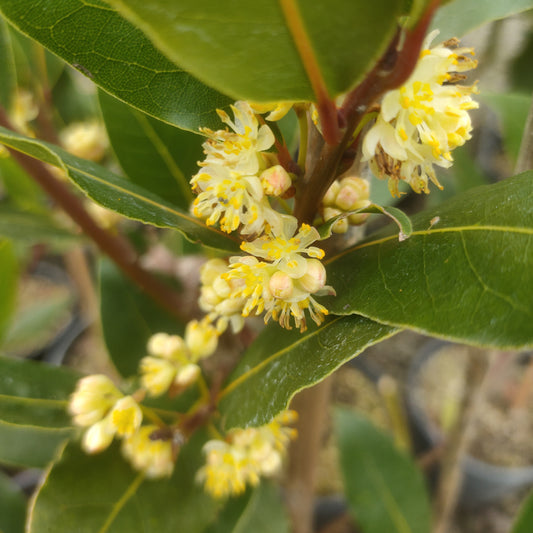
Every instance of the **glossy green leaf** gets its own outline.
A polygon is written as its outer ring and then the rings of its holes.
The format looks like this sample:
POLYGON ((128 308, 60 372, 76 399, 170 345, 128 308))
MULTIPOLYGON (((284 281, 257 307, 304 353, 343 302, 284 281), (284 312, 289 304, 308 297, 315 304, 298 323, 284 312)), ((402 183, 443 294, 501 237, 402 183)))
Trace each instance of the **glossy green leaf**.
POLYGON ((99 99, 102 113, 113 150, 126 174, 135 183, 183 209, 187 209, 193 198, 189 181, 198 170, 197 162, 202 159, 201 137, 164 123, 136 110, 100 90, 99 99))
POLYGON ((485 93, 478 98, 495 110, 501 122, 504 144, 514 165, 518 157, 527 116, 531 103, 531 95, 527 95, 516 93, 492 94, 485 93))
POLYGON ((160 227, 166 227, 181 230, 190 240, 199 240, 207 246, 230 251, 239 251, 238 239, 230 237, 218 230, 208 227, 195 217, 137 185, 92 162, 78 158, 51 144, 25 137, 4 128, 0 128, 0 141, 13 148, 64 170, 67 174, 84 193, 96 202, 129 218, 160 227))
POLYGON ((203 533, 288 533, 290 529, 287 514, 281 497, 280 488, 271 482, 262 480, 261 484, 252 491, 248 490, 244 495, 229 500, 214 521, 203 533))
POLYGON ((26 511, 26 498, 21 490, 7 475, 0 471, 0 531, 4 533, 23 533, 26 511))
POLYGON ((372 321, 359 316, 352 316, 344 318, 336 317, 326 320, 319 328, 313 325, 304 334, 296 330, 283 330, 276 322, 268 325, 245 353, 221 393, 220 408, 226 428, 235 427, 258 426, 268 422, 286 407, 295 393, 322 380, 344 363, 355 356, 367 347, 393 335, 399 330, 372 321))
POLYGON ((17 286, 18 270, 18 266, 13 247, 10 241, 6 239, 0 239, 0 341, 5 333, 15 307, 15 302, 17 286))
POLYGON ((513 525, 512 529, 510 533, 530 533, 533 529, 533 492, 531 492, 528 497, 524 501, 513 525))
POLYGON ((296 100, 314 100, 312 84, 304 66, 305 61, 316 65, 315 79, 321 78, 333 97, 351 88, 372 67, 373 63, 386 48, 397 26, 397 18, 404 9, 404 0, 332 0, 328 2, 307 2, 263 0, 235 0, 231 2, 184 0, 173 2, 166 0, 110 0, 111 4, 142 30, 171 59, 208 84, 236 98, 261 101, 296 100), (304 55, 300 55, 297 45, 301 45, 307 40, 309 44, 304 55), (295 25, 301 25, 306 38, 302 39, 301 34, 293 33, 295 25), (301 14, 283 11, 297 5, 301 14))
POLYGON ((70 418, 67 412, 68 398, 74 389, 79 375, 64 368, 18 359, 0 358, 0 462, 15 466, 44 467, 53 459, 59 445, 73 434, 70 418))
POLYGON ((13 51, 11 37, 8 27, 5 21, 0 16, 0 80, 3 80, 0 84, 0 104, 6 109, 10 109, 13 96, 16 89, 16 75, 13 51))
POLYGON ((71 423, 67 410, 69 396, 74 390, 80 375, 63 367, 58 367, 36 362, 12 358, 0 357, 0 419, 5 422, 28 427, 57 429, 70 427, 71 423))
POLYGON ((350 510, 365 533, 428 533, 431 529, 431 517, 429 501, 422 474, 415 464, 404 452, 397 449, 390 437, 379 430, 368 420, 352 411, 338 410, 335 419, 339 445, 341 466, 344 479, 345 493, 350 510))
POLYGON ((290 529, 287 514, 281 498, 280 488, 272 483, 263 481, 259 487, 254 491, 246 508, 234 528, 228 531, 228 533, 246 533, 250 532, 259 533, 288 533, 290 529))
POLYGON ((174 474, 170 479, 158 480, 143 480, 142 474, 133 470, 121 457, 117 445, 98 455, 89 456, 83 453, 76 442, 65 447, 60 458, 49 472, 33 503, 27 529, 28 533, 70 533, 74 530, 78 533, 119 533, 140 531, 163 533, 201 533, 212 518, 214 511, 214 503, 194 480, 195 473, 201 463, 200 443, 194 438, 180 453, 174 474))
POLYGON ((533 208, 531 201, 533 193, 533 172, 528 172, 493 185, 471 189, 436 208, 412 217, 413 231, 409 239, 399 243, 394 228, 382 232, 327 260, 328 283, 335 288, 338 296, 326 298, 325 305, 334 314, 357 313, 386 324, 414 329, 431 335, 476 344, 501 347, 520 347, 533 344, 533 301, 531 297, 533 290, 533 208))
POLYGON ((182 334, 183 326, 177 323, 176 319, 161 308, 120 273, 112 262, 107 260, 102 260, 100 264, 100 288, 101 316, 104 339, 110 356, 118 371, 124 376, 130 376, 137 373, 140 359, 147 355, 146 347, 149 337, 154 334, 160 332, 171 334, 182 334))
POLYGON ((469 31, 485 23, 500 19, 533 8, 533 0, 483 0, 482 4, 477 0, 454 0, 438 10, 432 24, 432 28, 441 30, 437 40, 442 41, 454 37, 460 37, 469 31))
POLYGON ((15 467, 44 468, 54 459, 59 448, 65 441, 73 436, 74 432, 72 428, 49 428, 8 423, 0 420, 0 463, 15 467))
POLYGON ((16 209, 12 209, 2 206, 0 208, 0 236, 10 239, 15 242, 22 243, 27 246, 42 243, 49 245, 55 250, 63 250, 68 247, 80 242, 80 236, 75 235, 57 225, 50 216, 26 212, 16 209))
POLYGON ((164 121, 196 132, 200 126, 216 127, 220 122, 214 110, 229 105, 229 100, 201 83, 173 64, 160 53, 141 32, 113 10, 108 4, 98 0, 62 0, 52 4, 47 0, 0 0, 0 10, 15 26, 62 58, 107 91, 130 105, 164 121))

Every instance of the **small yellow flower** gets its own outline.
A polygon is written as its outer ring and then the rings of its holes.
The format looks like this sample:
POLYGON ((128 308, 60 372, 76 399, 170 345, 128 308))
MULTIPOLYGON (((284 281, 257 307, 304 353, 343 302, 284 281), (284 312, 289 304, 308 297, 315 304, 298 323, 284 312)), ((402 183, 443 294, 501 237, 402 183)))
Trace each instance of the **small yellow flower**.
POLYGON ((234 429, 228 433, 226 441, 218 440, 211 440, 204 445, 204 452, 206 456, 206 465, 200 469, 197 475, 198 481, 203 482, 206 491, 216 498, 224 498, 228 496, 237 495, 245 491, 247 485, 256 486, 259 482, 261 476, 271 476, 278 472, 282 464, 282 460, 290 440, 296 437, 296 431, 286 425, 294 423, 296 419, 296 413, 292 411, 285 411, 279 415, 267 425, 256 428, 234 429))
POLYGON ((251 242, 244 242, 240 247, 251 255, 243 257, 230 257, 230 269, 220 276, 234 287, 226 301, 238 303, 242 316, 249 316, 253 311, 257 316, 266 310, 265 322, 272 318, 280 323, 285 329, 291 329, 291 321, 303 332, 306 328, 306 310, 316 323, 320 324, 328 313, 327 309, 317 302, 312 295, 333 294, 333 289, 325 285, 325 270, 318 271, 315 262, 325 254, 321 249, 310 245, 320 237, 315 228, 304 224, 297 233, 297 223, 295 217, 284 217, 282 231, 269 233, 251 242), (309 287, 313 287, 314 291, 308 291, 309 287), (260 262, 257 258, 265 260, 260 262))
POLYGON ((208 138, 203 146, 206 158, 202 165, 221 165, 240 173, 251 175, 257 174, 262 166, 262 159, 260 153, 272 147, 275 139, 270 127, 266 125, 259 126, 258 120, 249 104, 243 101, 239 101, 231 106, 234 116, 234 121, 229 117, 227 113, 221 110, 217 110, 218 115, 224 123, 231 127, 233 131, 223 130, 212 131, 206 128, 200 129, 208 138))
POLYGON ((476 86, 456 85, 464 77, 461 73, 476 67, 477 63, 472 57, 474 51, 470 48, 455 48, 457 41, 453 40, 429 49, 429 45, 439 31, 435 31, 428 36, 415 69, 408 81, 401 87, 386 94, 376 123, 366 134, 363 144, 364 159, 369 160, 373 172, 380 178, 388 177, 391 194, 399 197, 398 180, 405 180, 415 192, 429 192, 428 178, 441 188, 432 165, 448 168, 452 163, 452 150, 470 140, 472 125, 468 111, 479 106, 470 96, 478 91, 476 86))
POLYGON ((164 433, 157 426, 151 425, 143 426, 132 435, 124 439, 122 447, 123 454, 130 462, 134 468, 145 473, 147 477, 154 478, 170 477, 173 471, 175 459, 172 444, 172 435, 164 433))
POLYGON ((111 424, 114 428, 117 435, 120 436, 130 436, 140 427, 142 420, 142 413, 140 407, 131 396, 127 396, 117 401, 110 413, 111 424))

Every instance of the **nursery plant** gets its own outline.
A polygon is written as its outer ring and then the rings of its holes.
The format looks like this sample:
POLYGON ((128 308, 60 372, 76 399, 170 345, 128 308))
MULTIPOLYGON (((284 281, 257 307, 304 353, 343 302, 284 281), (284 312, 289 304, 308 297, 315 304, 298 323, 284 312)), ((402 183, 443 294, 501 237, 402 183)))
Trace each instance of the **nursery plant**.
MULTIPOLYGON (((37 533, 81 531, 91 533, 134 531, 201 533, 311 531, 314 469, 326 413, 328 376, 368 347, 405 330, 491 349, 524 349, 533 345, 533 185, 531 169, 531 119, 521 118, 526 127, 515 175, 470 189, 480 172, 466 150, 484 88, 476 80, 476 50, 459 42, 462 35, 477 26, 533 8, 532 0, 373 0, 269 0, 216 2, 212 0, 0 0, 0 179, 0 341, 12 325, 18 276, 42 249, 68 258, 72 273, 95 272, 82 283, 82 306, 93 336, 103 339, 110 361, 108 370, 83 374, 75 369, 6 356, 0 358, 0 461, 9 472, 26 467, 44 469, 27 509, 7 476, 0 478, 0 531, 37 533), (408 215, 402 209, 404 198, 431 199, 442 189, 449 194, 408 215), (456 158, 463 163, 454 185, 448 177, 456 158), (192 265, 184 277, 177 265, 192 265)), ((443 517, 433 514, 422 474, 408 454, 362 416, 343 409, 333 415, 347 502, 362 532, 429 532, 443 517)), ((531 502, 517 521, 516 532, 531 530, 531 502)))

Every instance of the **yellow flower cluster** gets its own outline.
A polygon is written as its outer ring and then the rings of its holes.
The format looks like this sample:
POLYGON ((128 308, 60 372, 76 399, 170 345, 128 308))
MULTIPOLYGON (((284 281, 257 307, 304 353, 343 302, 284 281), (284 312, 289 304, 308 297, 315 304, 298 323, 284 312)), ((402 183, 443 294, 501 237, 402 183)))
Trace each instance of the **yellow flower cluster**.
POLYGON ((367 160, 376 176, 389 179, 389 189, 394 196, 399 196, 398 181, 405 180, 415 192, 428 192, 428 178, 440 188, 432 165, 448 168, 452 163, 451 151, 470 139, 472 126, 468 111, 479 106, 470 96, 478 91, 476 86, 456 85, 465 76, 461 73, 476 67, 477 63, 472 57, 474 51, 470 48, 455 48, 458 41, 452 40, 430 49, 429 45, 439 32, 435 31, 428 36, 421 52, 419 60, 409 80, 401 87, 386 94, 383 100, 380 113, 375 124, 366 134, 363 144, 363 156, 367 160))
POLYGON ((94 453, 102 451, 110 445, 115 435, 121 437, 131 436, 138 430, 142 421, 142 412, 136 401, 130 396, 124 396, 115 386, 106 375, 91 375, 79 380, 77 387, 71 397, 69 405, 69 412, 73 417, 73 421, 76 425, 87 428, 83 437, 82 446, 87 453, 94 453))
POLYGON ((267 224, 274 227, 278 224, 279 215, 270 205, 267 196, 281 196, 291 187, 291 180, 286 171, 278 164, 274 154, 266 153, 273 145, 275 138, 269 126, 265 124, 260 126, 257 117, 248 103, 239 100, 232 108, 234 121, 223 110, 217 110, 221 120, 234 131, 201 129, 208 139, 203 146, 206 157, 200 164, 202 168, 191 180, 192 189, 199 194, 193 202, 192 210, 195 216, 206 220, 207 225, 219 224, 222 230, 229 233, 240 228, 240 232, 245 235, 261 234, 267 224))
POLYGON ((201 359, 209 356, 216 350, 218 342, 218 333, 214 327, 205 320, 201 322, 192 321, 187 324, 184 338, 179 336, 160 333, 153 335, 148 342, 148 350, 150 354, 142 359, 140 364, 141 383, 150 396, 160 396, 171 389, 174 395, 182 391, 197 380, 201 372, 200 368, 197 363, 201 359))
POLYGON ((283 217, 283 223, 279 233, 272 231, 251 242, 242 242, 241 249, 250 255, 231 257, 228 264, 220 260, 212 260, 205 265, 202 274, 203 285, 200 300, 200 304, 210 320, 217 320, 218 329, 223 330, 230 322, 237 331, 242 327, 242 318, 252 314, 259 315, 265 311, 265 322, 272 318, 280 323, 283 328, 291 329, 291 320, 303 332, 306 328, 306 311, 317 324, 321 323, 328 311, 314 299, 313 295, 334 294, 333 288, 326 286, 326 271, 320 260, 324 256, 324 252, 311 244, 319 238, 318 232, 315 228, 305 224, 298 230, 296 219, 292 217, 283 217))
POLYGON ((240 494, 245 491, 247 485, 256 486, 260 480, 260 476, 272 476, 278 472, 282 464, 282 460, 290 440, 296 438, 296 430, 287 426, 294 423, 296 419, 296 413, 292 411, 284 411, 268 424, 257 428, 234 429, 229 432, 225 440, 218 439, 209 441, 204 445, 204 452, 206 456, 206 465, 200 469, 197 475, 198 481, 203 482, 206 490, 215 498, 223 498, 240 494))

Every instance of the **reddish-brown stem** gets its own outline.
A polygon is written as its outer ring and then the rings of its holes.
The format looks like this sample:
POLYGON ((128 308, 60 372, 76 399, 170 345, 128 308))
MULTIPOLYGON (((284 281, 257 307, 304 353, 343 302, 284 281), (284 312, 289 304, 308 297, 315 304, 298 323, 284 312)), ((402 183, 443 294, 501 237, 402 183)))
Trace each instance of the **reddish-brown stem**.
MULTIPOLYGON (((178 295, 172 292, 169 287, 159 281, 139 265, 137 254, 126 240, 109 232, 98 226, 88 213, 79 197, 69 190, 68 186, 53 175, 43 162, 8 147, 12 156, 19 164, 41 187, 72 219, 82 230, 87 236, 91 238, 102 252, 112 259, 115 263, 126 275, 179 320, 184 320, 180 308, 180 301, 178 295)), ((0 108, 0 125, 12 130, 13 128, 4 110, 0 108)))
POLYGON ((433 15, 441 0, 433 0, 415 27, 411 30, 399 29, 390 46, 364 80, 346 98, 338 114, 346 126, 343 137, 336 145, 325 144, 315 166, 304 178, 296 196, 295 215, 301 223, 306 222, 310 223, 314 218, 321 200, 327 190, 339 173, 339 165, 347 148, 353 144, 353 134, 361 120, 368 111, 369 107, 387 91, 397 88, 409 78, 416 64, 423 41, 433 15))

